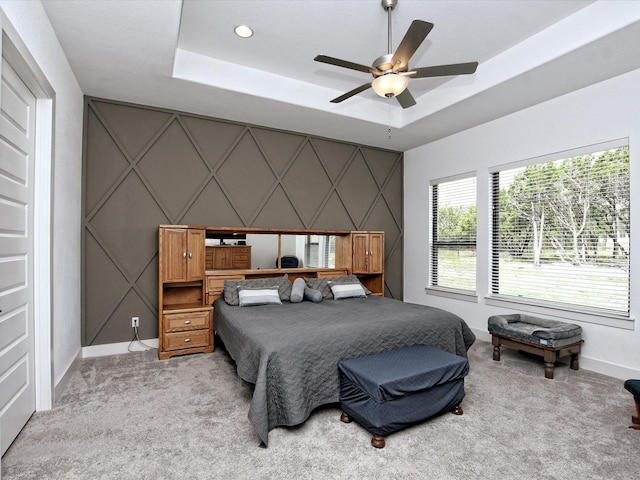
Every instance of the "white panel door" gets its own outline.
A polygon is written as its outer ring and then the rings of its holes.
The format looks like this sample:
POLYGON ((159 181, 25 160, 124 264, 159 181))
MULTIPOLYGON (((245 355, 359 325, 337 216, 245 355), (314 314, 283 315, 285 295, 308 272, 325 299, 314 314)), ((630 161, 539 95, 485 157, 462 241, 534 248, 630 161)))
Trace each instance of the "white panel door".
POLYGON ((35 132, 36 98, 3 57, 1 69, 0 112, 0 453, 3 455, 35 410, 34 326, 33 307, 33 221, 35 132))

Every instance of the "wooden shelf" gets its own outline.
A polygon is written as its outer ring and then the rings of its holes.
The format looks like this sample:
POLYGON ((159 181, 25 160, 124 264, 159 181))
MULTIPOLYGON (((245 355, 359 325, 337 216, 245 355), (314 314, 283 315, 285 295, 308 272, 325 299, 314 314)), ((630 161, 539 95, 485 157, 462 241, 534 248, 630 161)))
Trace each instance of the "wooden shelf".
POLYGON ((286 273, 289 274, 294 274, 305 273, 310 275, 319 272, 325 272, 342 271, 345 269, 339 268, 340 269, 332 268, 321 268, 304 267, 300 268, 291 268, 269 269, 253 269, 228 271, 220 270, 207 270, 205 273, 207 277, 224 276, 229 276, 230 274, 237 275, 242 275, 246 277, 257 276, 263 277, 274 276, 280 276, 286 273))
POLYGON ((179 313, 200 311, 204 311, 208 310, 212 308, 211 306, 203 306, 202 301, 197 303, 187 303, 171 305, 164 305, 163 309, 163 313, 179 313))

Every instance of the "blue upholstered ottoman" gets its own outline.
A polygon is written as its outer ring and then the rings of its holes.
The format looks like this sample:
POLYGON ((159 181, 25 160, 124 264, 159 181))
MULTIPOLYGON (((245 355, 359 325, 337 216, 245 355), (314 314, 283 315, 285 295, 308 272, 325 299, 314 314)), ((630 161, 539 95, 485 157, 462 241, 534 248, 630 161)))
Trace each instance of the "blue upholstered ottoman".
POLYGON ((629 427, 640 431, 640 379, 630 379, 625 381, 624 388, 632 394, 634 398, 636 409, 637 414, 632 417, 632 423, 634 424, 629 427))
POLYGON ((582 329, 579 325, 553 320, 540 318, 522 314, 492 315, 488 320, 488 329, 492 336, 492 342, 494 346, 493 357, 494 361, 500 361, 500 349, 502 345, 532 353, 544 357, 545 367, 545 377, 553 380, 555 362, 562 356, 571 355, 571 369, 579 370, 579 356, 583 340, 581 339, 582 329))
POLYGON ((449 411, 462 415, 460 404, 465 395, 464 386, 464 377, 468 374, 469 368, 467 359, 426 345, 418 345, 387 351, 372 355, 339 361, 340 381, 340 403, 343 411, 341 420, 347 423, 354 420, 374 435, 371 442, 375 448, 383 448, 385 444, 384 436, 442 413, 449 411))

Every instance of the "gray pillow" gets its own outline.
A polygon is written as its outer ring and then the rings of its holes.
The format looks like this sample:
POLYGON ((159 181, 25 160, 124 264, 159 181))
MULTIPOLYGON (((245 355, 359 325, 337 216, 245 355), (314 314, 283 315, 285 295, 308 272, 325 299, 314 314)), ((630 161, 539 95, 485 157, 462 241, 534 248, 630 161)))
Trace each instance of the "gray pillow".
MULTIPOLYGON (((342 276, 326 278, 306 278, 304 279, 308 287, 312 289, 319 290, 324 298, 333 298, 333 294, 329 282, 334 284, 345 283, 360 283, 358 278, 354 275, 348 275, 346 276, 342 276)), ((367 288, 363 286, 364 291, 368 295, 372 293, 367 288)))
POLYGON ((289 301, 292 286, 288 279, 286 274, 281 277, 241 280, 225 280, 224 284, 223 293, 224 299, 227 304, 234 306, 239 306, 238 287, 249 288, 263 288, 277 286, 280 300, 283 301, 289 301))
POLYGON ((310 301, 314 303, 318 303, 322 302, 323 298, 321 291, 315 290, 305 286, 304 291, 304 299, 310 301))
POLYGON ((297 278, 293 283, 291 291, 290 300, 291 303, 297 303, 302 302, 304 294, 304 290, 306 286, 306 284, 303 278, 297 278))

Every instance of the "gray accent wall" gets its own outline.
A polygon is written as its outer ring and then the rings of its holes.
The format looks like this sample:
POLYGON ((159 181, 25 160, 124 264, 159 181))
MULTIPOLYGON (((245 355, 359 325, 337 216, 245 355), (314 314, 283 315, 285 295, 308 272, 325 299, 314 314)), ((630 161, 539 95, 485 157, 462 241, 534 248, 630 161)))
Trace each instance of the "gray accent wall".
POLYGON ((83 217, 82 346, 130 341, 132 337, 131 316, 140 316, 140 338, 157 338, 158 248, 157 233, 159 224, 184 224, 214 226, 357 230, 383 230, 385 234, 385 295, 402 299, 403 191, 403 153, 307 135, 162 109, 88 97, 85 101, 83 169, 83 217))

